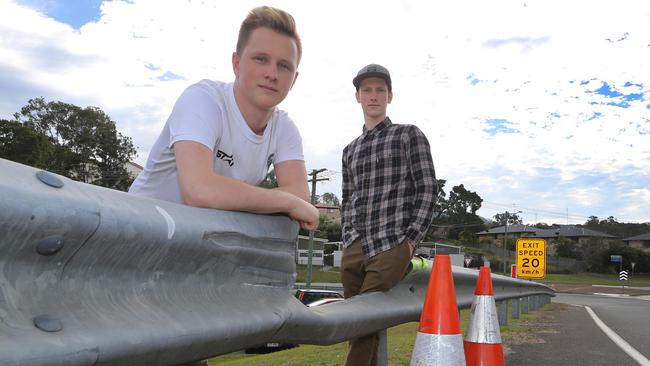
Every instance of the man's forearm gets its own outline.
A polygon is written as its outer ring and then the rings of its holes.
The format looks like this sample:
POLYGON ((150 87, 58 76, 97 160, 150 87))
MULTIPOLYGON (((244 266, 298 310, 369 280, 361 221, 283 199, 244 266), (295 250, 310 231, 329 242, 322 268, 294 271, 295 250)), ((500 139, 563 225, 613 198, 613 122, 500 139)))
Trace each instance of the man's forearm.
POLYGON ((221 209, 225 210, 250 212, 263 214, 283 212, 287 213, 296 205, 295 200, 300 198, 290 192, 279 190, 272 190, 256 187, 229 177, 213 174, 208 177, 206 181, 182 189, 182 193, 185 204, 196 207, 221 209))
POLYGON ((307 202, 311 202, 311 200, 309 192, 307 188, 306 187, 302 187, 302 185, 292 185, 290 186, 286 186, 274 188, 276 190, 277 190, 289 193, 307 202))

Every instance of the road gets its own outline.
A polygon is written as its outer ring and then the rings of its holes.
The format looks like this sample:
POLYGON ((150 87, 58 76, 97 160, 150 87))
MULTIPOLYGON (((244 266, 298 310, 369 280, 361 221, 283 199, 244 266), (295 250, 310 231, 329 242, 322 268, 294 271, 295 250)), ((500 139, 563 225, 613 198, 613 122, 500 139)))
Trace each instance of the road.
POLYGON ((555 309, 544 313, 537 321, 530 324, 528 334, 521 341, 514 339, 509 341, 506 350, 506 360, 508 365, 524 365, 528 366, 541 365, 583 365, 650 366, 650 305, 650 301, 639 298, 621 298, 596 295, 572 294, 559 293, 553 300, 555 309), (622 346, 611 339, 597 324, 587 310, 588 306, 600 320, 623 340, 622 346))
POLYGON ((650 299, 631 297, 618 297, 595 295, 563 294, 559 294, 552 300, 555 302, 577 305, 588 306, 603 323, 624 340, 633 348, 640 353, 647 359, 650 359, 650 299))

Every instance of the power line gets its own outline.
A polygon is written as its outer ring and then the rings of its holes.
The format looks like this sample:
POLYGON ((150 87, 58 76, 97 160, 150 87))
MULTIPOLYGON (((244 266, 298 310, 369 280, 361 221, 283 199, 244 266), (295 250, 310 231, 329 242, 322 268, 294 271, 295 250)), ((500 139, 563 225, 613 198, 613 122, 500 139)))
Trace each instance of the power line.
MULTIPOLYGON (((583 219, 587 220, 594 215, 574 214, 569 214, 567 208, 567 212, 561 212, 545 210, 536 208, 533 208, 517 205, 518 209, 524 211, 524 213, 531 213, 544 215, 549 216, 556 218, 564 218, 583 219)), ((486 201, 482 201, 486 206, 490 206, 501 209, 504 208, 509 209, 511 208, 509 204, 505 204, 486 201)))

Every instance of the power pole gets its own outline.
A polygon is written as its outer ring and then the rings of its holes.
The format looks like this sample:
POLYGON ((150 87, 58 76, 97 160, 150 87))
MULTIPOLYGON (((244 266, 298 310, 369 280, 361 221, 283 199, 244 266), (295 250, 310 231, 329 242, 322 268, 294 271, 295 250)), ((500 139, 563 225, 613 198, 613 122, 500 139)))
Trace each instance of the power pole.
MULTIPOLYGON (((308 255, 308 259, 306 287, 309 289, 311 288, 312 278, 312 262, 313 250, 314 234, 313 230, 309 232, 308 255)), ((312 178, 307 181, 312 183, 311 196, 311 203, 315 205, 316 197, 316 183, 320 181, 328 181, 330 178, 318 178, 318 174, 326 171, 326 169, 324 168, 318 170, 314 169, 311 173, 307 174, 312 178)))

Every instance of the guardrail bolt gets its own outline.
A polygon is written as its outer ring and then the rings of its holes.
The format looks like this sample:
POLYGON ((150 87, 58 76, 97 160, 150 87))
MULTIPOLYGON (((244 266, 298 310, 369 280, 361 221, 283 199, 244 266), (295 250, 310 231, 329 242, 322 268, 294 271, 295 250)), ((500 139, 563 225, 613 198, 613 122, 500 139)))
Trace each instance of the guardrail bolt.
POLYGON ((50 256, 55 254, 63 248, 64 244, 64 238, 60 235, 53 235, 40 240, 36 246, 36 251, 40 254, 46 256, 50 256))
POLYGON ((57 332, 63 329, 63 325, 62 325, 61 321, 48 315, 38 315, 33 320, 34 325, 39 329, 46 332, 57 332))
POLYGON ((42 182, 52 187, 57 188, 61 188, 65 185, 64 184, 59 178, 52 174, 48 172, 44 171, 40 171, 36 173, 36 177, 42 182))

